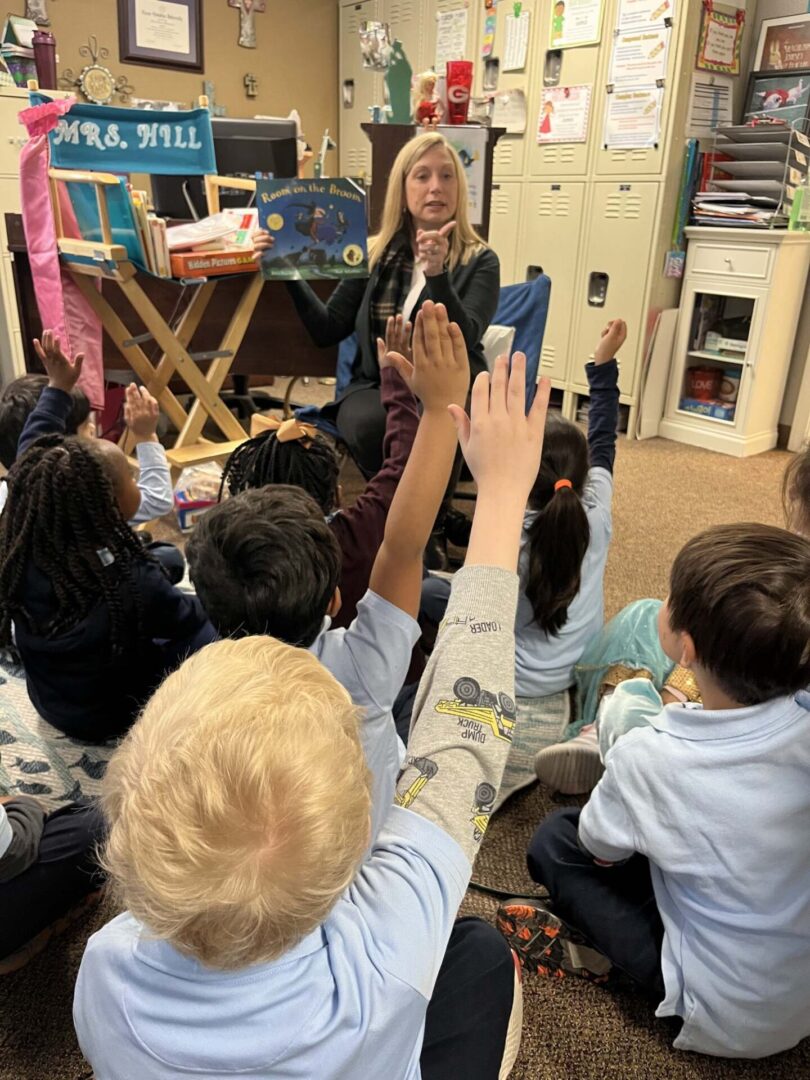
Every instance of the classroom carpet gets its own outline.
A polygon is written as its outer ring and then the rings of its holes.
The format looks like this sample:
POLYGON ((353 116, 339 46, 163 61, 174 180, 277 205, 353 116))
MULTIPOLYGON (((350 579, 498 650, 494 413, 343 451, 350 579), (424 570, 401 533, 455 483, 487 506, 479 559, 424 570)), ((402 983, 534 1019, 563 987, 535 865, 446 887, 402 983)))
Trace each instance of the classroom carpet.
MULTIPOLYGON (((658 439, 635 444, 620 438, 617 455, 613 542, 606 576, 606 613, 608 617, 632 600, 647 596, 664 597, 671 560, 685 540, 710 524, 749 520, 781 524, 780 482, 790 455, 775 451, 743 461, 658 439)), ((791 1051, 762 1061, 745 1062, 713 1059, 672 1050, 673 1022, 656 1020, 648 1003, 628 992, 612 991, 573 979, 558 982, 529 976, 524 979, 524 1026, 521 1052, 512 1076, 516 1080, 726 1080, 790 1080, 810 1076, 810 1039, 791 1051)), ((0 1080, 83 1080, 91 1075, 76 1043, 71 1020, 72 990, 86 937, 116 913, 109 901, 76 924, 25 969, 0 981, 0 1080)), ((559 804, 539 784, 513 797, 492 820, 475 867, 474 881, 516 894, 537 892, 525 870, 525 851, 535 825, 559 804)), ((463 912, 493 919, 498 901, 472 887, 463 905, 463 912)), ((350 465, 343 476, 346 501, 355 497, 363 484, 350 465)), ((178 537, 174 525, 167 525, 160 538, 178 537)), ((370 1066, 368 1080, 378 1080, 370 1066)), ((6 688, 0 684, 0 702, 6 688)))

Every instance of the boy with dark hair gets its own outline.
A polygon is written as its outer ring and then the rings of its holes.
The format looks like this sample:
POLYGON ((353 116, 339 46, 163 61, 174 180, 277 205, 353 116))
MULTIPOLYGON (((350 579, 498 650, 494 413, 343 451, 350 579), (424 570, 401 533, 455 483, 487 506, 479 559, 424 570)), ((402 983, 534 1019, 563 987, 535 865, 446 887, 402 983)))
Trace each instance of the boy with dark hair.
POLYGON ((318 505, 295 488, 282 486, 243 493, 213 508, 200 520, 186 550, 190 572, 198 597, 221 635, 262 634, 274 635, 287 643, 308 647, 366 712, 360 735, 373 773, 385 786, 374 798, 373 838, 393 798, 395 776, 404 752, 392 719, 392 706, 403 685, 420 628, 416 621, 421 597, 423 553, 450 476, 457 443, 455 429, 447 408, 465 403, 469 386, 469 362, 461 330, 449 322, 445 307, 427 301, 419 311, 413 337, 413 364, 395 352, 388 355, 413 393, 422 401, 423 411, 411 451, 388 513, 383 539, 372 568, 368 590, 357 606, 357 617, 347 629, 329 630, 330 620, 339 610, 340 551, 318 505))
MULTIPOLYGON (((19 440, 27 421, 49 384, 48 376, 30 373, 8 383, 0 397, 0 461, 7 471, 17 458, 19 440)), ((74 385, 66 394, 63 411, 64 434, 95 434, 91 429, 94 423, 89 400, 81 389, 74 385)))
POLYGON ((666 656, 694 674, 704 705, 663 704, 651 681, 638 677, 622 683, 603 701, 597 724, 605 772, 584 810, 564 810, 548 818, 536 832, 528 852, 529 873, 550 893, 551 905, 511 900, 500 909, 499 924, 529 969, 560 974, 568 970, 602 981, 613 963, 658 1002, 657 1015, 684 1019, 674 1047, 729 1057, 762 1057, 788 1049, 810 1033, 810 866, 806 847, 810 823, 810 727, 807 712, 794 696, 810 683, 810 541, 761 523, 710 528, 686 544, 673 564, 669 594, 659 617, 659 637, 666 656))

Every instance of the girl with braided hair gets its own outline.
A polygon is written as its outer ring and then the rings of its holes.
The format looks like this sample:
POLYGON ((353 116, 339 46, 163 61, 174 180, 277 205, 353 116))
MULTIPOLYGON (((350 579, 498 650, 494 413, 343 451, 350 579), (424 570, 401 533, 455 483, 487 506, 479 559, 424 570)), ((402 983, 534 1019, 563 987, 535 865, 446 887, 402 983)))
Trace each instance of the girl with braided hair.
POLYGON ((126 522, 141 499, 124 455, 115 444, 52 434, 37 440, 8 473, 8 502, 0 520, 0 645, 11 645, 13 620, 15 642, 25 668, 29 694, 40 715, 67 735, 97 742, 123 733, 166 673, 185 655, 217 637, 198 601, 174 588, 157 562, 148 554, 126 522))

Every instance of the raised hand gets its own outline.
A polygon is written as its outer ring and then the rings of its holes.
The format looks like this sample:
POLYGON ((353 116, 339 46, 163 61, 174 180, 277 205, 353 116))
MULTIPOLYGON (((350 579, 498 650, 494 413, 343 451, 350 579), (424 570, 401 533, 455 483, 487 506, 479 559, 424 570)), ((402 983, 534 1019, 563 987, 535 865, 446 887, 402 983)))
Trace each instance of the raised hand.
POLYGON ((622 319, 614 319, 609 322, 602 332, 599 343, 594 351, 593 358, 596 365, 604 364, 615 357, 627 338, 627 325, 622 319))
POLYGON ((136 443, 151 441, 157 442, 157 426, 159 414, 159 408, 156 400, 145 387, 139 387, 130 382, 125 391, 124 416, 126 425, 132 434, 136 443))
POLYGON ((84 353, 78 353, 72 363, 62 351, 60 339, 50 330, 44 330, 41 343, 38 338, 33 341, 35 350, 45 369, 49 379, 49 386, 69 393, 73 390, 81 374, 84 357, 84 353))
POLYGON ((456 226, 456 221, 451 221, 438 230, 417 230, 416 236, 417 258, 422 265, 426 277, 437 276, 444 272, 446 262, 449 252, 449 235, 456 226))
POLYGON ((413 360, 411 346, 412 322, 403 320, 403 315, 399 314, 387 320, 385 340, 377 337, 377 346, 379 365, 381 369, 397 366, 391 358, 389 354, 396 353, 408 363, 412 364, 413 360))
POLYGON ((274 237, 265 230, 259 229, 254 232, 252 237, 253 243, 254 258, 259 261, 265 252, 271 250, 274 245, 274 237))
POLYGON ((540 380, 529 414, 525 410, 525 354, 518 352, 513 355, 510 369, 508 358, 503 354, 496 361, 492 375, 482 371, 476 378, 472 391, 470 417, 459 406, 453 405, 450 410, 457 427, 462 452, 480 491, 490 490, 502 497, 512 494, 525 505, 539 469, 551 383, 546 377, 540 380))
POLYGON ((463 336, 457 324, 449 322, 445 306, 426 301, 418 311, 412 342, 413 359, 412 363, 400 353, 390 352, 387 359, 395 366, 414 394, 421 400, 426 412, 447 409, 451 404, 460 405, 466 401, 469 385, 469 360, 463 336))

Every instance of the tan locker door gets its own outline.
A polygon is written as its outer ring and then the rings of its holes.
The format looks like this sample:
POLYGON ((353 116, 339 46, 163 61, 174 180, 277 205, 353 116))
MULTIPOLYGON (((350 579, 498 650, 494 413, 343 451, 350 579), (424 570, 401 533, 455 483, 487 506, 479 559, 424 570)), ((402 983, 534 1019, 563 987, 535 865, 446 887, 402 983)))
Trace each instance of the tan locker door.
POLYGON ((550 15, 554 0, 543 0, 540 10, 529 95, 527 132, 526 171, 531 176, 554 177, 586 175, 588 169, 589 153, 600 137, 596 130, 595 119, 599 83, 598 76, 600 49, 598 45, 561 50, 562 59, 559 86, 590 85, 592 89, 587 143, 537 144, 536 134, 539 124, 546 56, 549 45, 550 15))
POLYGON ((521 280, 525 276, 528 265, 540 266, 551 279, 551 298, 540 361, 540 373, 560 383, 566 379, 571 335, 571 319, 577 267, 577 259, 585 196, 585 184, 574 182, 530 182, 525 185, 523 217, 517 257, 521 280))
MULTIPOLYGON (((519 71, 505 72, 501 69, 498 82, 498 90, 523 89, 528 101, 532 95, 532 82, 541 77, 536 68, 536 42, 541 31, 540 20, 541 0, 524 0, 522 10, 530 13, 530 34, 525 68, 519 71)), ((527 143, 532 136, 532 118, 529 110, 527 114, 527 129, 525 135, 503 135, 495 146, 493 161, 493 173, 496 179, 522 176, 525 171, 525 155, 527 143)), ((493 56, 504 62, 506 41, 506 18, 513 14, 514 4, 508 0, 501 0, 496 9, 496 29, 493 56)), ((482 92, 484 65, 479 49, 476 54, 476 92, 482 92)), ((479 43, 483 34, 484 8, 482 3, 477 5, 476 18, 480 24, 479 33, 479 43)))
POLYGON ((501 286, 525 280, 525 267, 517 262, 517 251, 521 216, 520 212, 524 185, 518 182, 507 182, 501 183, 496 181, 492 186, 490 229, 489 242, 499 257, 501 272, 501 286))
POLYGON ((583 366, 592 352, 607 321, 617 317, 625 318, 628 328, 628 339, 621 352, 620 391, 627 396, 633 394, 636 369, 645 337, 646 312, 645 301, 648 275, 662 269, 649 266, 660 185, 652 182, 601 182, 592 185, 592 198, 587 218, 575 294, 572 298, 573 319, 575 329, 569 367, 569 379, 577 388, 588 389, 583 366), (592 273, 609 275, 604 307, 589 303, 589 290, 593 288, 592 273))
MULTIPOLYGON (((360 23, 379 18, 378 0, 358 0, 341 5, 339 23, 339 56, 340 84, 339 88, 340 130, 339 147, 340 175, 371 177, 371 144, 359 125, 370 121, 369 106, 383 104, 383 96, 381 75, 363 67, 359 36, 360 23), (349 107, 343 105, 343 87, 347 79, 354 82, 353 104, 349 107)), ((318 147, 313 141, 313 148, 317 154, 318 147)))
POLYGON ((389 24, 392 37, 402 42, 405 54, 412 68, 414 75, 423 70, 423 41, 426 31, 425 23, 428 6, 425 0, 381 0, 381 20, 389 24))

